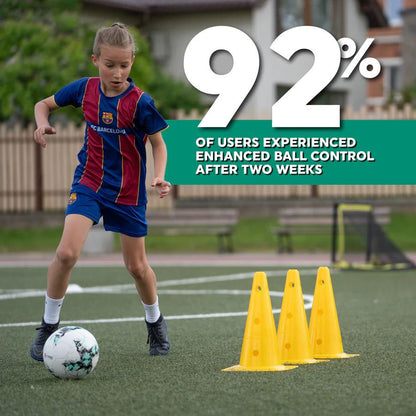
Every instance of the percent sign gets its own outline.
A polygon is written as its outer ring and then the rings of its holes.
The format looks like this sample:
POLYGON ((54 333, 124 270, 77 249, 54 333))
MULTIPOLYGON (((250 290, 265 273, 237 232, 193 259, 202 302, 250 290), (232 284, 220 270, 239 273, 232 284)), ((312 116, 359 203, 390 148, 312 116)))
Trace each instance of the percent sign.
POLYGON ((351 38, 342 38, 338 40, 341 50, 341 59, 348 59, 354 57, 341 76, 341 78, 349 78, 353 71, 359 66, 359 70, 362 76, 368 79, 372 79, 378 76, 381 71, 381 65, 379 61, 374 58, 368 58, 362 59, 371 46, 374 40, 373 38, 367 38, 356 54, 357 49, 356 44, 351 38))

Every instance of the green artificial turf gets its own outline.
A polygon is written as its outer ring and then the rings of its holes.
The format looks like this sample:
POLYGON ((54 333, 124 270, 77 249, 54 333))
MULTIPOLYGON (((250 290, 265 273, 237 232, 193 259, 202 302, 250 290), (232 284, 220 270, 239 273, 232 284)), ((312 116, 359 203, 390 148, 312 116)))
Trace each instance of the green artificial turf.
MULTIPOLYGON (((344 349, 348 353, 359 353, 360 357, 302 366, 290 371, 267 373, 224 373, 222 369, 239 363, 246 320, 246 316, 216 317, 195 317, 200 315, 248 311, 249 294, 229 294, 226 290, 250 291, 255 269, 244 267, 217 268, 177 267, 155 268, 158 277, 162 312, 167 318, 172 349, 166 357, 148 357, 144 321, 130 322, 123 319, 144 316, 127 271, 119 267, 91 268, 75 267, 71 282, 85 288, 119 285, 118 292, 67 294, 61 318, 64 322, 91 320, 81 325, 94 334, 100 346, 100 359, 96 370, 84 380, 57 380, 42 365, 29 357, 28 350, 35 334, 36 323, 40 320, 43 308, 43 296, 35 296, 33 290, 44 289, 46 268, 0 268, 0 415, 75 415, 283 415, 413 415, 416 411, 414 388, 416 384, 414 306, 414 295, 416 291, 416 272, 332 272, 332 281, 344 349), (99 322, 118 317, 120 322, 99 322), (187 279, 207 276, 203 281, 187 279), (177 292, 191 289, 192 293, 177 292), (10 298, 12 294, 23 297, 10 298), (4 326, 10 324, 23 326, 4 326)), ((284 291, 286 270, 266 270, 270 291, 284 291)), ((300 269, 303 294, 313 294, 317 269, 300 269)), ((272 308, 280 308, 281 297, 272 295, 272 308)), ((280 317, 275 314, 276 326, 280 317)))

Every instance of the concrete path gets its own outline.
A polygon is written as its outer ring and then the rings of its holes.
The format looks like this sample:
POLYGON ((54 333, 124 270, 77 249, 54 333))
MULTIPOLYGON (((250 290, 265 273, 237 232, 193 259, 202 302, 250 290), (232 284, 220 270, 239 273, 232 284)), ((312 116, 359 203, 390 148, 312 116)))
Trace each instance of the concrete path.
MULTIPOLYGON (((232 266, 279 267, 295 268, 309 266, 331 266, 330 253, 294 253, 290 254, 262 253, 244 253, 240 252, 230 254, 200 253, 183 254, 185 253, 173 254, 148 253, 148 258, 150 265, 154 267, 187 266, 191 267, 200 266, 232 266)), ((54 255, 53 253, 0 253, 0 267, 48 267, 54 255)), ((90 255, 82 254, 77 264, 80 266, 90 267, 123 266, 122 253, 110 253, 112 254, 90 255)), ((416 253, 407 253, 407 256, 416 263, 416 253)))
MULTIPOLYGON (((199 253, 183 254, 157 254, 149 253, 148 256, 149 263, 154 267, 169 266, 187 266, 191 267, 200 266, 238 266, 277 267, 281 266, 293 268, 304 266, 325 266, 330 265, 330 255, 326 253, 296 253, 290 254, 260 253, 243 253, 221 254, 210 253, 204 254, 199 253)), ((53 257, 54 253, 4 253, 0 255, 0 267, 47 267, 50 263, 53 257)), ((123 261, 121 253, 112 253, 92 256, 82 255, 77 264, 81 266, 123 266, 123 261)))

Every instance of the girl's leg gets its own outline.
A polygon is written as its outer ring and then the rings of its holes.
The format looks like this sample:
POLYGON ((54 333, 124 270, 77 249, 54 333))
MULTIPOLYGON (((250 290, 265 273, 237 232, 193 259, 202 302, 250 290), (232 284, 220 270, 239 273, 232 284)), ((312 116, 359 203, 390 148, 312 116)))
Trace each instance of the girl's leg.
POLYGON ((84 216, 76 214, 66 215, 62 237, 54 258, 48 270, 47 281, 47 293, 45 299, 45 310, 41 325, 30 349, 30 354, 36 361, 43 361, 43 347, 47 339, 54 331, 58 329, 59 320, 59 316, 63 300, 69 283, 71 271, 77 260, 93 222, 92 220, 84 216))
POLYGON ((148 343, 150 344, 149 355, 166 355, 170 349, 170 343, 168 337, 167 326, 166 322, 160 312, 158 303, 156 277, 152 269, 148 264, 145 249, 145 237, 131 237, 120 233, 121 245, 125 264, 129 272, 134 278, 136 288, 144 306, 146 314, 146 322, 148 333, 148 343))
POLYGON ((71 272, 79 256, 93 222, 92 220, 82 215, 76 214, 66 215, 62 237, 57 249, 56 254, 48 270, 47 279, 47 296, 53 299, 60 299, 64 297, 69 283, 71 272))
POLYGON ((143 303, 149 305, 154 304, 157 300, 156 276, 148 263, 145 250, 145 237, 131 237, 120 233, 120 238, 124 261, 127 269, 134 279, 136 288, 143 303))

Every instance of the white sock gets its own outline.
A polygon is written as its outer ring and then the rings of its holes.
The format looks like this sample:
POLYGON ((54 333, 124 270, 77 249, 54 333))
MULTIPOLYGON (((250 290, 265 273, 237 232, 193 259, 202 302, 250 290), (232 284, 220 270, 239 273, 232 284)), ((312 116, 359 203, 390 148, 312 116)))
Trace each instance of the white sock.
POLYGON ((157 296, 156 302, 152 305, 149 305, 145 304, 142 300, 142 303, 144 307, 146 316, 145 318, 148 323, 155 323, 159 318, 161 314, 159 309, 158 298, 157 296))
POLYGON ((55 299, 49 298, 46 294, 45 296, 45 310, 43 320, 44 318, 45 323, 52 324, 56 324, 59 320, 60 313, 64 298, 60 299, 55 299))

